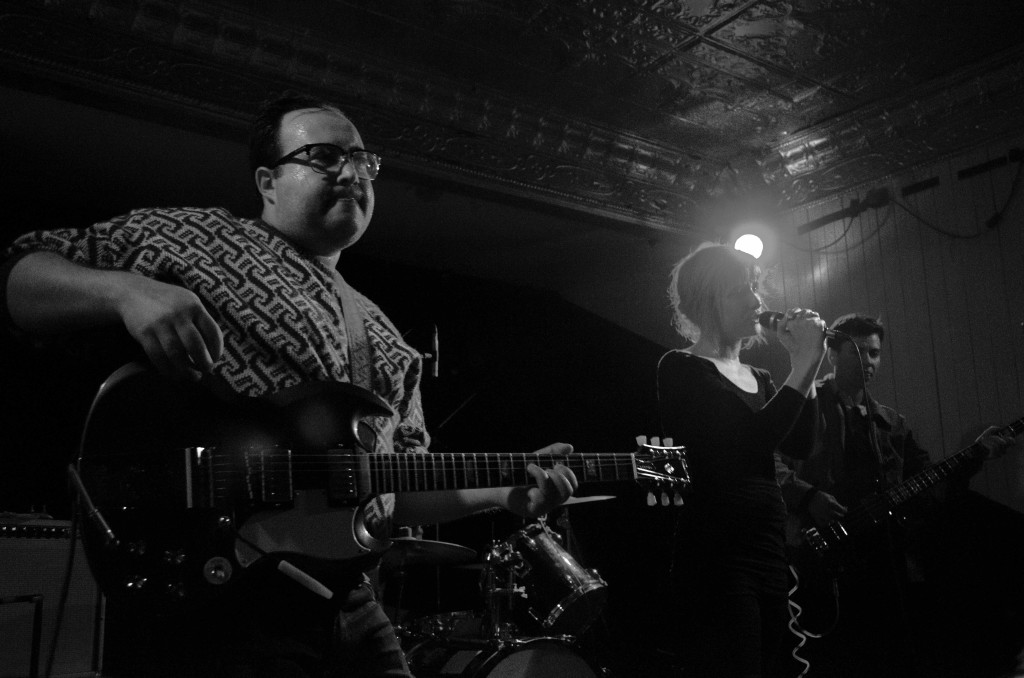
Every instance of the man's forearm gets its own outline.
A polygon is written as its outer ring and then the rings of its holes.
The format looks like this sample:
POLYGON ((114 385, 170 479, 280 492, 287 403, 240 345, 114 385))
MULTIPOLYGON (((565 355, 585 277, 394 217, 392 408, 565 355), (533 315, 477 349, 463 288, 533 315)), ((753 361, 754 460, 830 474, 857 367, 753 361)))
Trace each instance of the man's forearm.
POLYGON ((396 503, 394 519, 396 524, 405 525, 444 523, 489 508, 508 508, 508 495, 512 488, 490 488, 482 489, 448 490, 432 492, 405 493, 396 496, 396 503))
POLYGON ((21 259, 11 270, 7 283, 7 309, 17 329, 36 334, 50 334, 119 323, 118 303, 125 277, 133 274, 117 271, 104 271, 77 265, 56 254, 48 252, 34 252, 21 259))

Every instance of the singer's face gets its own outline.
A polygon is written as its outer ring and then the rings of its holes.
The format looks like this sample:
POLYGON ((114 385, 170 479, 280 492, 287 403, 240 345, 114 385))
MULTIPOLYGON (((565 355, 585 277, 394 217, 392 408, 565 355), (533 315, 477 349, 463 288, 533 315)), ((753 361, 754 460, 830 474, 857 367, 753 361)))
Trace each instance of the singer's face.
POLYGON ((758 332, 757 314, 761 307, 761 301, 757 289, 757 281, 740 283, 730 289, 721 302, 721 327, 722 339, 729 341, 739 340, 754 335, 758 332))
POLYGON ((852 337, 852 341, 844 341, 838 351, 832 351, 837 379, 850 383, 855 386, 859 384, 863 373, 864 384, 870 383, 877 374, 881 357, 881 341, 877 333, 867 336, 852 337), (854 345, 860 348, 860 358, 854 345))

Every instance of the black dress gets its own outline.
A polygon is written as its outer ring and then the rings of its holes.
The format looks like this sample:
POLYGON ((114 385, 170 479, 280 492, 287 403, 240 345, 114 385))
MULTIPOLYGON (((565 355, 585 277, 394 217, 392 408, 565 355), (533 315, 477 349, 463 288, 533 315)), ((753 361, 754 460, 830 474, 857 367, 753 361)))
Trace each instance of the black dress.
POLYGON ((789 386, 777 391, 767 371, 751 367, 758 385, 757 393, 746 393, 722 375, 710 360, 675 350, 662 357, 658 373, 659 406, 663 435, 687 447, 692 487, 674 536, 675 548, 670 577, 677 622, 678 651, 691 676, 770 676, 777 660, 787 620, 787 566, 784 548, 785 508, 775 474, 773 454, 777 449, 796 458, 806 457, 814 440, 817 404, 789 386))

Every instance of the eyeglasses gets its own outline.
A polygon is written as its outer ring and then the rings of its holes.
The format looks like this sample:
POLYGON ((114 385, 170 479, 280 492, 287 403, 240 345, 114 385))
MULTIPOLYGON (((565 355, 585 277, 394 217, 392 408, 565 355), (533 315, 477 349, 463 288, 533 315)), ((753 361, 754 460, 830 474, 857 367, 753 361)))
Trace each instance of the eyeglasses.
POLYGON ((351 163, 358 178, 374 181, 378 174, 381 160, 379 156, 375 154, 362 149, 352 149, 347 151, 333 144, 325 143, 315 143, 302 146, 279 159, 272 165, 271 169, 287 163, 305 164, 318 173, 333 174, 340 173, 346 164, 351 163))

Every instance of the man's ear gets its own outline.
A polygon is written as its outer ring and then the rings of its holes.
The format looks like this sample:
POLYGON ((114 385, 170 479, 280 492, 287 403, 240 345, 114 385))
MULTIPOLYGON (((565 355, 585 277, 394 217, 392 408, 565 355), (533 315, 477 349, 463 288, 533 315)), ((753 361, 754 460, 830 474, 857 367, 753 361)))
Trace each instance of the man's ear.
POLYGON ((263 198, 264 202, 274 204, 276 197, 276 178, 274 170, 265 167, 261 167, 256 169, 254 177, 257 189, 263 198))
POLYGON ((833 367, 835 367, 836 359, 838 352, 835 348, 827 348, 826 352, 829 364, 833 367))

